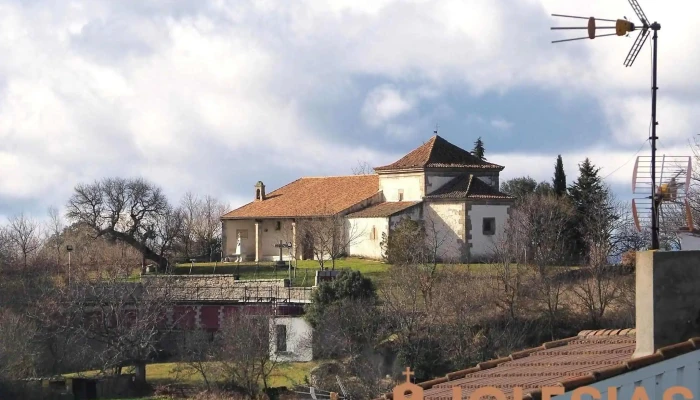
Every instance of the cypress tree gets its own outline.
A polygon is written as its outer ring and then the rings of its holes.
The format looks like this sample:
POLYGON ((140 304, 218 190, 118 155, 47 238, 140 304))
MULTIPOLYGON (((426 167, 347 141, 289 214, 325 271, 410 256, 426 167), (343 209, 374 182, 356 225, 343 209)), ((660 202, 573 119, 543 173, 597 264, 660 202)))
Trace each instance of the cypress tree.
POLYGON ((564 171, 563 163, 561 155, 558 155, 557 160, 555 166, 555 171, 553 181, 553 185, 554 193, 558 196, 562 196, 566 194, 567 190, 566 179, 566 175, 564 171))
POLYGON ((474 150, 473 148, 472 154, 477 157, 481 160, 486 161, 486 159, 484 155, 485 153, 484 145, 482 140, 480 136, 474 144, 474 150))
POLYGON ((600 169, 594 166, 587 157, 579 166, 579 176, 568 189, 570 199, 576 211, 576 216, 572 222, 572 228, 571 232, 572 238, 571 249, 575 257, 580 261, 584 260, 586 255, 584 231, 586 226, 585 219, 586 216, 596 212, 601 212, 601 207, 606 207, 605 203, 608 195, 608 191, 598 173, 600 169))

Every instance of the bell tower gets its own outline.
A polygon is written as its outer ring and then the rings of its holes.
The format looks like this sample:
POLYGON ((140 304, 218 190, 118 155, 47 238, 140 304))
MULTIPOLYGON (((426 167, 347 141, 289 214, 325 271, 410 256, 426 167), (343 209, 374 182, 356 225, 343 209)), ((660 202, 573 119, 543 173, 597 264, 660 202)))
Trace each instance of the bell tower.
POLYGON ((265 200, 265 186, 262 181, 258 181, 255 186, 255 201, 261 201, 265 200))

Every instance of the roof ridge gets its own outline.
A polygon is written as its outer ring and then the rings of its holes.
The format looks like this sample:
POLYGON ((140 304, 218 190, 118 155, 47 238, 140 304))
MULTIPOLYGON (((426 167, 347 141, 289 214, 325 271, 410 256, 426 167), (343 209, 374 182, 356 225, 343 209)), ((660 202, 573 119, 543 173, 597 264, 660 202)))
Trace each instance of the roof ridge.
POLYGON ((319 176, 303 176, 297 179, 297 180, 304 179, 317 179, 336 178, 340 178, 361 177, 376 176, 379 174, 374 173, 372 174, 359 174, 355 175, 355 174, 345 175, 341 175, 319 176))
MULTIPOLYGON (((265 196, 268 196, 279 190, 291 185, 296 182, 304 178, 297 178, 297 179, 277 188, 271 192, 265 194, 265 196)), ((222 217, 233 212, 243 208, 255 202, 255 200, 253 200, 238 207, 234 209, 228 211, 221 216, 222 217)))
POLYGON ((598 337, 605 336, 626 336, 624 337, 636 336, 636 329, 632 328, 626 329, 610 329, 588 330, 583 330, 579 332, 577 336, 580 338, 598 337))

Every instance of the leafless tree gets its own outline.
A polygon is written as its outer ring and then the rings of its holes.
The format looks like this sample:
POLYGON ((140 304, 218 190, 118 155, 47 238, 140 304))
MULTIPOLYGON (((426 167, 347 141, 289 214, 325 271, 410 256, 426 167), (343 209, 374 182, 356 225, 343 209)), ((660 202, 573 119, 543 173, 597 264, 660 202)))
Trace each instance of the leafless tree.
POLYGON ((221 241, 222 229, 220 218, 227 210, 229 206, 223 203, 211 196, 207 195, 202 199, 199 216, 200 221, 197 225, 197 236, 203 252, 208 255, 210 263, 213 259, 215 250, 220 249, 222 245, 221 241))
POLYGON ((528 270, 525 261, 525 240, 516 236, 518 232, 507 224, 505 229, 493 243, 490 256, 490 260, 494 267, 493 274, 489 276, 490 287, 493 291, 495 304, 512 320, 518 319, 522 306, 522 302, 526 293, 525 288, 527 281, 528 270))
POLYGON ((514 239, 522 241, 518 246, 527 252, 526 261, 532 270, 534 279, 533 288, 539 304, 543 307, 549 323, 550 333, 554 336, 562 302, 561 296, 564 288, 562 280, 558 278, 561 271, 560 267, 566 260, 568 254, 567 241, 567 225, 571 220, 574 213, 572 206, 565 198, 549 195, 532 194, 525 197, 513 210, 509 219, 510 231, 514 239))
POLYGON ((199 221, 200 206, 201 202, 197 196, 191 192, 186 192, 181 201, 181 207, 184 212, 183 228, 181 232, 181 238, 180 238, 183 249, 184 256, 189 259, 194 253, 194 248, 196 240, 197 225, 199 221))
POLYGON ((373 174, 374 172, 374 168, 366 161, 359 161, 358 159, 358 165, 352 168, 352 171, 353 175, 364 175, 373 174))
POLYGON ((35 370, 35 366, 38 360, 38 350, 34 341, 36 331, 36 327, 32 324, 30 320, 7 309, 0 308, 0 382, 4 381, 24 378, 32 376, 35 370))
POLYGON ((622 269, 614 269, 610 268, 609 257, 619 245, 616 233, 620 232, 627 222, 625 220, 624 205, 616 201, 612 195, 608 194, 601 205, 584 216, 583 223, 584 241, 586 245, 587 262, 582 271, 584 276, 575 287, 574 292, 580 300, 581 304, 588 314, 592 324, 599 326, 607 309, 619 297, 621 289, 618 277, 622 269))
POLYGON ((41 234, 39 224, 32 218, 21 213, 14 216, 9 219, 8 233, 11 242, 18 248, 21 253, 24 267, 26 268, 28 259, 32 254, 40 248, 42 244, 41 239, 41 234))
POLYGON ((274 338, 274 326, 270 322, 271 315, 247 315, 243 313, 237 313, 226 318, 221 328, 217 343, 219 357, 217 365, 220 369, 220 375, 231 385, 239 387, 250 397, 255 397, 268 387, 270 378, 275 367, 280 361, 276 352, 271 352, 271 342, 274 338))
POLYGON ((344 215, 337 213, 328 213, 328 214, 299 221, 298 225, 299 227, 298 231, 301 239, 302 245, 313 250, 314 257, 319 263, 321 270, 325 269, 325 261, 330 260, 332 269, 335 270, 335 263, 337 259, 347 254, 349 247, 356 242, 365 232, 356 225, 349 222, 344 215))
POLYGON ((89 184, 79 184, 68 203, 68 217, 72 220, 89 226, 97 237, 104 236, 110 239, 124 242, 139 250, 145 258, 156 262, 162 270, 168 266, 167 251, 173 244, 172 237, 158 235, 170 231, 173 226, 173 215, 178 214, 169 204, 161 189, 142 179, 109 178, 89 184))
POLYGON ((184 377, 194 375, 199 375, 204 382, 207 390, 211 390, 216 378, 216 367, 215 363, 218 358, 218 345, 214 338, 213 333, 200 329, 186 333, 186 340, 177 348, 179 361, 174 371, 180 377, 184 377))
POLYGON ((58 209, 52 206, 48 210, 48 215, 49 219, 46 223, 46 229, 45 229, 47 237, 46 241, 55 252, 57 266, 61 264, 61 248, 64 244, 63 233, 65 226, 58 209))

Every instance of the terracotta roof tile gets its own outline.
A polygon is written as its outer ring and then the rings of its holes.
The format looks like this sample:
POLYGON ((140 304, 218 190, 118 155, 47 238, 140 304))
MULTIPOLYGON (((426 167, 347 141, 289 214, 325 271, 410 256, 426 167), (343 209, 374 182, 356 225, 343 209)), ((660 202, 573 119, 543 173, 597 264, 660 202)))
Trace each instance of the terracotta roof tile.
POLYGON ((501 170, 505 167, 484 161, 473 155, 470 152, 460 148, 435 134, 431 139, 394 163, 388 165, 375 168, 376 171, 384 171, 402 169, 425 168, 469 168, 482 169, 501 170))
POLYGON ((379 193, 379 185, 378 174, 332 177, 315 177, 301 178, 267 194, 264 200, 251 202, 222 216, 222 219, 307 217, 329 215, 341 212, 379 193))
POLYGON ((421 203, 420 201, 415 201, 411 202, 385 202, 373 205, 357 212, 347 215, 351 218, 363 218, 384 217, 388 217, 402 211, 421 203))
POLYGON ((559 386, 568 391, 616 376, 693 351, 700 350, 700 338, 693 338, 683 342, 662 348, 652 355, 631 359, 636 345, 634 329, 582 331, 575 337, 545 343, 540 347, 529 349, 514 353, 510 356, 482 363, 475 367, 454 372, 446 375, 446 382, 440 379, 429 381, 425 386, 424 399, 429 400, 452 400, 452 387, 457 386, 462 387, 462 398, 467 400, 476 389, 491 386, 503 391, 507 398, 512 399, 515 388, 522 388, 525 394, 524 399, 538 400, 542 398, 541 388, 547 386, 559 386))
POLYGON ((510 200, 515 198, 512 196, 502 193, 480 179, 470 174, 463 174, 456 177, 429 195, 424 197, 428 199, 499 199, 510 200))

